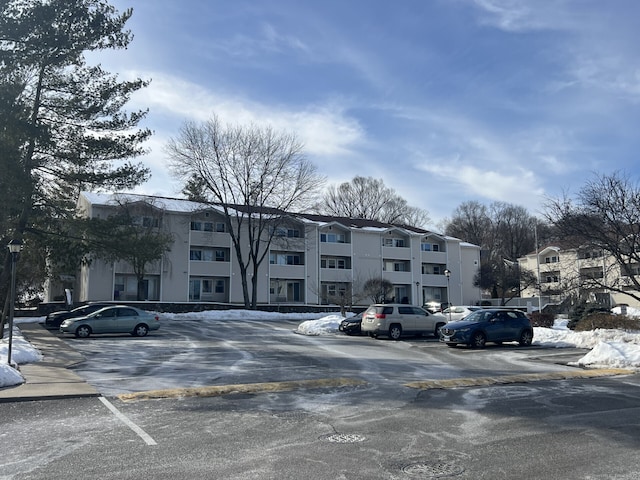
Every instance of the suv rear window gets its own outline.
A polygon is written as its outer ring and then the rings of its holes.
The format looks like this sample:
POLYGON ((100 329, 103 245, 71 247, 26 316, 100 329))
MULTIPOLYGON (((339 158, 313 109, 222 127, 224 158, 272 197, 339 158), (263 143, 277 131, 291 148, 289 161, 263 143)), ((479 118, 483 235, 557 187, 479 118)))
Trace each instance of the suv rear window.
POLYGON ((389 306, 372 306, 365 312, 368 313, 383 314, 387 315, 391 315, 393 312, 393 307, 389 306))

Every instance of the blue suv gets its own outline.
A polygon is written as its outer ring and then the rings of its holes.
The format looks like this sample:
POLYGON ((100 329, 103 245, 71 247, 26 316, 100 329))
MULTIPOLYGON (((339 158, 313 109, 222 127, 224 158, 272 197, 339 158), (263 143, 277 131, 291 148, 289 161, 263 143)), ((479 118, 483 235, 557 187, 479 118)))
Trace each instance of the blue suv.
POLYGON ((521 311, 514 309, 482 309, 472 313, 460 320, 447 323, 439 331, 440 341, 451 347, 461 344, 468 345, 475 348, 483 348, 487 342, 498 343, 516 341, 523 346, 531 345, 533 338, 533 330, 529 318, 521 311))

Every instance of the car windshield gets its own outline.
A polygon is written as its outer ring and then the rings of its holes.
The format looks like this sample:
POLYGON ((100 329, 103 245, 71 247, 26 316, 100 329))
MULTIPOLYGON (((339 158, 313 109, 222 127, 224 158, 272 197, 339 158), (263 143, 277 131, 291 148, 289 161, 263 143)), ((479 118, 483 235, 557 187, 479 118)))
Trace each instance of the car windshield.
POLYGON ((479 310, 471 313, 464 318, 464 321, 471 322, 475 323, 489 320, 493 314, 491 311, 485 311, 479 310))

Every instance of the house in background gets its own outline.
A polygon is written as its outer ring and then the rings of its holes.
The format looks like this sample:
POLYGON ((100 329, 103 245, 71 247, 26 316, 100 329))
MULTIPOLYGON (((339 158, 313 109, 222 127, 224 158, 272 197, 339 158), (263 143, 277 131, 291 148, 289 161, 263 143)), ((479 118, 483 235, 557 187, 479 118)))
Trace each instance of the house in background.
MULTIPOLYGON (((633 288, 629 275, 611 256, 606 254, 600 249, 592 247, 570 248, 555 246, 548 246, 536 252, 532 252, 517 260, 521 269, 525 268, 537 274, 539 269, 540 290, 543 296, 547 296, 555 303, 560 303, 570 297, 610 306, 625 304, 640 308, 640 302, 621 292, 612 291, 612 287, 624 290, 633 288)), ((523 287, 521 297, 538 296, 537 285, 523 287)), ((640 273, 640 265, 635 270, 635 274, 640 273)))
MULTIPOLYGON (((480 247, 462 241, 418 228, 385 224, 373 221, 307 214, 289 213, 279 222, 267 256, 259 267, 257 305, 289 304, 312 305, 331 304, 338 295, 353 295, 355 305, 369 305, 372 299, 356 294, 368 279, 387 279, 393 284, 393 296, 396 301, 418 304, 434 301, 463 305, 477 303, 480 299, 480 290, 473 286, 473 278, 480 265, 480 247)), ((162 259, 149 266, 144 279, 144 295, 147 301, 170 302, 216 302, 234 304, 244 304, 240 271, 223 211, 218 206, 179 199, 122 194, 97 194, 84 192, 78 198, 78 212, 92 218, 108 218, 124 199, 128 202, 143 202, 152 206, 152 218, 139 219, 141 223, 157 225, 173 236, 174 242, 162 259)), ((138 282, 130 265, 121 261, 113 263, 95 260, 82 268, 75 278, 74 297, 76 302, 99 301, 135 301, 138 297, 138 282)), ((48 299, 60 294, 61 285, 49 281, 48 299)))

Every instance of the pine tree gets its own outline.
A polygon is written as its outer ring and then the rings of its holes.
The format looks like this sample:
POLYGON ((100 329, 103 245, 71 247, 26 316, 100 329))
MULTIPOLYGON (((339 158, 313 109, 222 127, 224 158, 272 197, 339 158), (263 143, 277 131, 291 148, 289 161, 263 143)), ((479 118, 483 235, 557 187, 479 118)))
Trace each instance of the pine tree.
MULTIPOLYGON (((12 238, 24 240, 27 257, 30 250, 54 255, 55 251, 49 249, 49 236, 53 231, 64 232, 64 222, 73 217, 78 193, 83 190, 119 190, 131 188, 145 181, 149 175, 149 169, 130 161, 144 153, 143 143, 151 134, 150 130, 137 127, 147 111, 126 112, 124 108, 133 93, 149 84, 144 80, 120 81, 117 76, 104 71, 100 65, 88 65, 85 54, 107 49, 124 49, 132 40, 132 34, 124 26, 133 13, 130 9, 121 14, 105 0, 0 0, 0 100, 2 108, 0 130, 3 176, 11 179, 0 183, 0 197, 11 198, 11 208, 0 213, 4 246, 12 238)), ((6 287, 8 274, 8 256, 4 248, 5 266, 0 273, 0 288, 6 287)), ((44 272, 44 261, 39 266, 44 272)))

